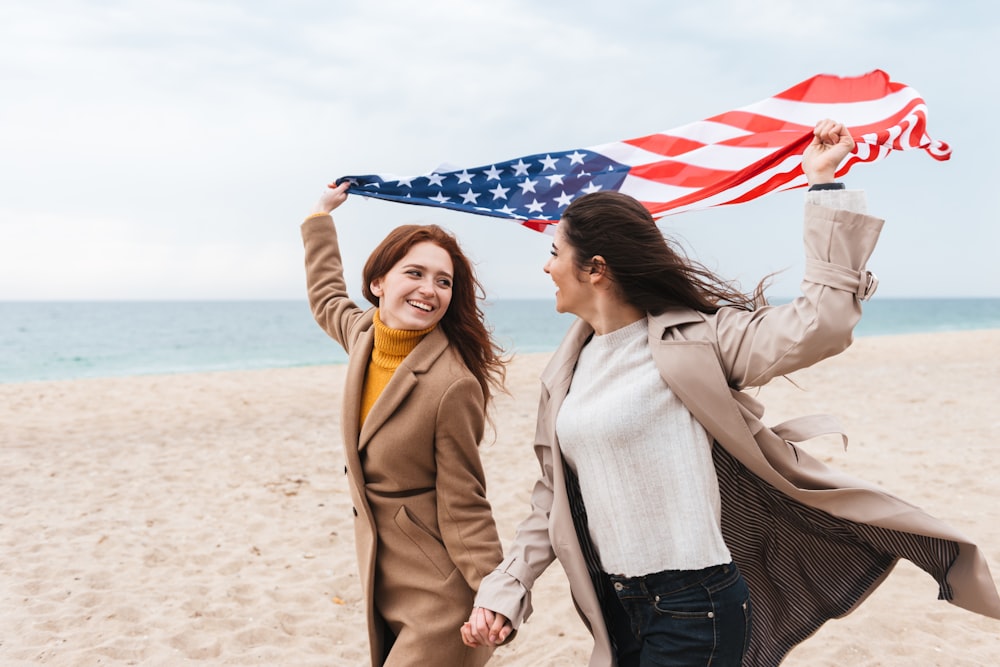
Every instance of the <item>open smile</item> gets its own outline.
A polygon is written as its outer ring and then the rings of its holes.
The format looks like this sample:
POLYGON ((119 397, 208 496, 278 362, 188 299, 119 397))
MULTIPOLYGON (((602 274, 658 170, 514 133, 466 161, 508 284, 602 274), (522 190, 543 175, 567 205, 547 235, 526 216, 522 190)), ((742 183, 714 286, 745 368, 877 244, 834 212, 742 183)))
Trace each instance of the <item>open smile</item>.
POLYGON ((407 300, 407 304, 420 310, 424 312, 431 312, 435 309, 431 305, 425 302, 411 300, 407 300))

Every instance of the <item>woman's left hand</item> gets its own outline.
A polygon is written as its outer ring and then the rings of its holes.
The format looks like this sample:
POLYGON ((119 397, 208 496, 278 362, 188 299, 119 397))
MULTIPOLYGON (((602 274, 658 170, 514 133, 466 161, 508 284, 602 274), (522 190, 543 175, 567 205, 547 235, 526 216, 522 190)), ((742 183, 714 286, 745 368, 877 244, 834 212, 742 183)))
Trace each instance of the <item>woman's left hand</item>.
POLYGON ((802 168, 810 185, 821 183, 834 182, 836 175, 836 171, 842 161, 855 148, 855 143, 848 130, 844 124, 829 119, 825 119, 818 122, 814 129, 814 138, 803 154, 802 168))

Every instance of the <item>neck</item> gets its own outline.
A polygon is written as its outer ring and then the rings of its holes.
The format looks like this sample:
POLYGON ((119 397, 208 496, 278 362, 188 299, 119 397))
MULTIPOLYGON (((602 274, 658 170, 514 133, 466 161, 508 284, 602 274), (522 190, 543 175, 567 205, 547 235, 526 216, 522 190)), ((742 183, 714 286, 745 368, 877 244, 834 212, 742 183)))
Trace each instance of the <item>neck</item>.
POLYGON ((617 298, 602 299, 595 303, 591 313, 577 314, 592 327, 597 335, 604 335, 620 329, 641 319, 647 314, 643 311, 617 298))

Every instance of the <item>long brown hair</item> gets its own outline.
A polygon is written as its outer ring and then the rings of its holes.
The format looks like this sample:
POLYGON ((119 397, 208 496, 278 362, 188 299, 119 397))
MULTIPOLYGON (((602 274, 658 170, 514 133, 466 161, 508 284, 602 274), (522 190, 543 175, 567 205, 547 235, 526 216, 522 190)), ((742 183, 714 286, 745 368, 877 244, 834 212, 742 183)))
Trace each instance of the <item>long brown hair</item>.
POLYGON ((476 276, 472 265, 451 233, 436 225, 403 225, 392 230, 370 255, 363 269, 363 294, 372 305, 379 306, 379 299, 371 291, 371 283, 387 274, 417 243, 430 242, 440 247, 448 253, 453 263, 452 292, 451 302, 439 323, 449 342, 459 353, 466 365, 479 382, 488 405, 495 390, 505 391, 506 361, 502 356, 503 350, 494 341, 478 302, 485 297, 483 288, 476 276))
POLYGON ((752 294, 746 294, 699 263, 687 257, 672 239, 665 237, 646 208, 632 196, 610 191, 597 191, 574 200, 563 212, 561 226, 565 237, 574 251, 574 261, 578 269, 585 272, 591 269, 593 257, 599 255, 604 259, 612 279, 624 300, 643 311, 658 314, 672 307, 682 306, 706 313, 715 313, 721 306, 730 305, 752 310, 765 303, 763 293, 769 278, 762 280, 752 294))

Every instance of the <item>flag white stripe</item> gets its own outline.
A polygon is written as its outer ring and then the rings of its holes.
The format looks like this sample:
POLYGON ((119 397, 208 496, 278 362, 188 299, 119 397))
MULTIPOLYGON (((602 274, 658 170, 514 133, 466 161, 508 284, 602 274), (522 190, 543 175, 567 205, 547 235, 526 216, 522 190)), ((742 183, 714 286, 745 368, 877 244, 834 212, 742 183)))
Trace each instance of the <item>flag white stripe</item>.
POLYGON ((810 127, 823 118, 833 117, 848 126, 867 125, 880 121, 899 112, 906 107, 908 103, 917 98, 912 89, 906 88, 879 99, 859 102, 839 102, 821 103, 787 100, 774 98, 768 99, 745 108, 743 110, 810 127))

